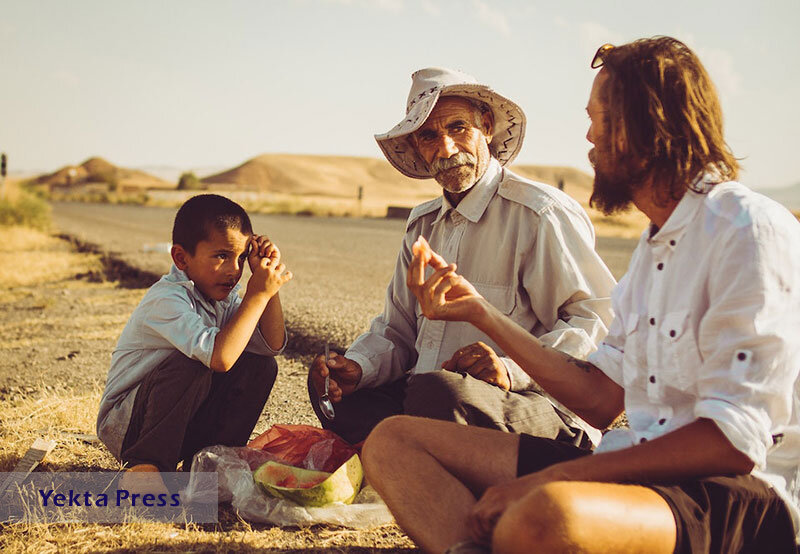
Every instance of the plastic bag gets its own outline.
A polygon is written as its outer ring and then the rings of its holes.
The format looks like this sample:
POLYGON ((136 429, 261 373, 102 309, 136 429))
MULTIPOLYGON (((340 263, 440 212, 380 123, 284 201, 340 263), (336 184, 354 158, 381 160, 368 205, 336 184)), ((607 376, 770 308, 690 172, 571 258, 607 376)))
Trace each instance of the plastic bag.
POLYGON ((371 487, 365 486, 350 505, 336 503, 321 507, 302 507, 290 501, 270 497, 263 493, 254 482, 252 471, 267 461, 282 461, 271 453, 246 447, 211 446, 196 453, 193 461, 189 483, 185 492, 190 502, 222 502, 229 501, 241 517, 252 521, 284 526, 300 526, 318 524, 328 524, 356 528, 364 528, 384 525, 394 521, 387 507, 371 487), (208 480, 201 480, 197 474, 202 472, 216 472, 218 476, 218 491, 207 490, 208 480))
POLYGON ((258 449, 276 456, 282 463, 306 469, 329 472, 333 472, 356 453, 360 450, 352 446, 337 435, 331 431, 306 425, 275 425, 248 443, 249 448, 258 449))

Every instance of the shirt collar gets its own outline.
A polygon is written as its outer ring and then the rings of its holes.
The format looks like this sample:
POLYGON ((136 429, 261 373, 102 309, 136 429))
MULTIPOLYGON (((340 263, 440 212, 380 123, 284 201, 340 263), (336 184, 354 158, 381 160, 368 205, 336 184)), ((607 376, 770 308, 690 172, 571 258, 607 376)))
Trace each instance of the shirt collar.
MULTIPOLYGON (((712 174, 706 173, 697 177, 692 186, 687 188, 685 193, 662 227, 654 234, 648 238, 648 243, 655 245, 663 243, 668 245, 672 250, 676 247, 699 208, 704 202, 706 195, 696 190, 704 191, 708 190, 709 184, 714 182, 712 174)), ((651 222, 650 227, 652 233, 653 224, 651 222)))
POLYGON ((492 157, 486 170, 482 177, 475 183, 468 193, 459 203, 456 207, 453 207, 447 197, 443 193, 442 198, 442 205, 434 221, 434 224, 440 220, 452 209, 454 209, 471 222, 476 223, 479 221, 496 191, 502 175, 502 168, 497 160, 492 157))
POLYGON ((227 308, 238 294, 241 286, 237 283, 227 297, 220 301, 212 301, 207 299, 196 287, 194 283, 183 270, 181 270, 173 263, 169 273, 164 278, 168 281, 177 285, 182 286, 188 290, 190 295, 202 304, 211 312, 215 312, 215 306, 219 307, 223 309, 227 308))

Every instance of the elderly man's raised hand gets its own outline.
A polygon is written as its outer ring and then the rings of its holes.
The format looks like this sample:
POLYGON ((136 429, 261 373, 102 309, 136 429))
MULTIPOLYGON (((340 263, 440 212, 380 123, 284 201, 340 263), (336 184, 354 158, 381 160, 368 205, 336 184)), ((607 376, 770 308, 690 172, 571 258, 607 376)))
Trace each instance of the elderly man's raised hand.
POLYGON ((247 291, 256 294, 265 294, 271 298, 276 294, 283 284, 292 279, 293 275, 280 260, 280 250, 265 236, 253 235, 250 239, 250 251, 248 255, 248 261, 252 274, 247 286, 247 291))
POLYGON ((441 256, 432 250, 424 237, 420 236, 412 247, 413 258, 409 266, 407 277, 407 285, 417 299, 424 316, 432 320, 472 321, 479 315, 484 299, 468 281, 456 273, 456 265, 447 263, 441 256), (425 268, 429 265, 435 270, 429 278, 425 280, 425 268))
POLYGON ((353 392, 360 381, 362 376, 362 369, 359 364, 337 353, 331 352, 326 364, 324 355, 317 356, 311 365, 311 379, 318 396, 323 394, 325 377, 330 373, 329 390, 329 399, 335 403, 342 401, 342 397, 353 392))
POLYGON ((506 366, 492 348, 482 342, 476 342, 457 350, 450 359, 442 364, 443 369, 460 373, 466 373, 475 378, 497 386, 502 389, 508 391, 511 385, 506 366))

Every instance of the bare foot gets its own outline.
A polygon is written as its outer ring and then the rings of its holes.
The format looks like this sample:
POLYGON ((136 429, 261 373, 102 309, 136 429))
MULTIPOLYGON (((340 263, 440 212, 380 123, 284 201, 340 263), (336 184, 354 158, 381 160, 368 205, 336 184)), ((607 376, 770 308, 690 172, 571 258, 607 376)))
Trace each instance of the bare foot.
POLYGON ((160 495, 158 494, 170 494, 163 480, 157 467, 151 464, 137 464, 127 469, 119 481, 118 488, 126 490, 132 493, 160 495))

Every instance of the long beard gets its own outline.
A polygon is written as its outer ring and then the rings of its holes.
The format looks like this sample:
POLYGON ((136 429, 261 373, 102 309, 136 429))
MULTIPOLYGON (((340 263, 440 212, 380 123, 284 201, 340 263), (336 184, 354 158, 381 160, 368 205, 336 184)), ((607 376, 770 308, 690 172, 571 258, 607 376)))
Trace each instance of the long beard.
POLYGON ((595 170, 595 174, 592 194, 590 200, 590 206, 598 208, 604 215, 610 215, 628 210, 632 206, 634 193, 643 186, 646 172, 645 168, 637 167, 631 160, 618 156, 613 160, 608 149, 595 147, 594 156, 590 156, 595 170))

